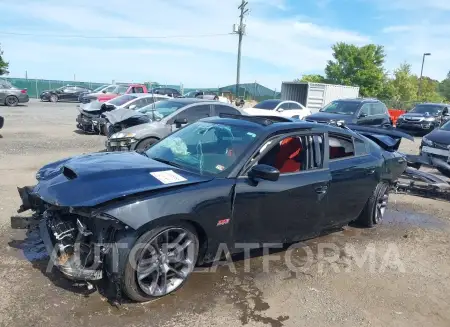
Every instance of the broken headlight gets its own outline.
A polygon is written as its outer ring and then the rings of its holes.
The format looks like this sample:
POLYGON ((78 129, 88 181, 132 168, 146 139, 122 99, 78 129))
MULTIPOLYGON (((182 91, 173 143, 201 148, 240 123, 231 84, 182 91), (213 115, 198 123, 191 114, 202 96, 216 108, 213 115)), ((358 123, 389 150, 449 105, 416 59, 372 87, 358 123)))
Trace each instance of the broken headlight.
POLYGON ((433 142, 425 137, 422 138, 422 143, 428 146, 433 146, 433 142))

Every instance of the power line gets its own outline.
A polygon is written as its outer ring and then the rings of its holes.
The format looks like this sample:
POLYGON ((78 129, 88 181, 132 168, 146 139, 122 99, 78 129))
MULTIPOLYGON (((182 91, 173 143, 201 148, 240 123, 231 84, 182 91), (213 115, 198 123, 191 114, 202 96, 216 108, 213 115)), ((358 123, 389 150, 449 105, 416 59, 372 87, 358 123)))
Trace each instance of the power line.
POLYGON ((183 35, 152 36, 107 36, 81 35, 59 34, 40 34, 28 33, 10 32, 6 32, 0 31, 0 34, 4 35, 21 36, 45 37, 66 38, 73 38, 96 39, 159 39, 182 38, 192 38, 211 37, 231 35, 236 33, 230 33, 208 34, 183 35))

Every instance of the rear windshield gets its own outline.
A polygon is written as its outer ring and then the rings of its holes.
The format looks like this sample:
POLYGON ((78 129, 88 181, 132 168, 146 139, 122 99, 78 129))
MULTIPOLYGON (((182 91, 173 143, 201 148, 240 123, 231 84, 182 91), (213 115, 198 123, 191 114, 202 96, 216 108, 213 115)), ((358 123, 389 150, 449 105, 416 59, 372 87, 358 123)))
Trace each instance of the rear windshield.
POLYGON ((137 98, 136 96, 127 94, 128 95, 123 95, 115 98, 109 101, 108 102, 108 103, 116 106, 120 106, 128 102, 137 98))
POLYGON ((359 102, 345 101, 333 101, 319 111, 323 112, 347 115, 354 115, 357 110, 360 104, 359 102))

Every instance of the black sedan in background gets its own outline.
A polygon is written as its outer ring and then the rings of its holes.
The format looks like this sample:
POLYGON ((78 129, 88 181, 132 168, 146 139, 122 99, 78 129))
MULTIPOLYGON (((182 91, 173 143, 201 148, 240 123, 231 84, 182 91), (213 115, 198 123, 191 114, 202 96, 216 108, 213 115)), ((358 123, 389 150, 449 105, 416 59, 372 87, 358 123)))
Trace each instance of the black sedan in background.
POLYGON ((386 105, 382 102, 376 99, 357 98, 355 99, 341 99, 333 101, 327 105, 318 112, 304 118, 306 121, 314 121, 326 123, 332 123, 341 121, 347 124, 351 124, 369 126, 380 126, 393 125, 386 105))
POLYGON ((48 101, 52 102, 65 101, 79 101, 79 96, 83 93, 90 92, 92 91, 88 88, 80 86, 67 85, 53 90, 48 90, 41 92, 40 97, 41 101, 48 101))
POLYGON ((423 103, 421 104, 417 104, 413 109, 399 117, 396 124, 396 127, 403 130, 415 131, 417 132, 428 133, 434 129, 439 127, 450 119, 449 110, 450 105, 441 103, 423 103))
POLYGON ((246 245, 269 243, 289 243, 311 238, 354 221, 365 226, 374 226, 382 221, 388 202, 390 186, 406 169, 406 160, 396 150, 404 134, 396 131, 365 127, 359 134, 347 128, 278 117, 269 117, 224 115, 200 120, 174 132, 145 151, 93 153, 60 160, 44 166, 37 174, 38 185, 18 189, 23 202, 19 212, 30 209, 35 211, 31 222, 29 217, 12 217, 12 228, 27 228, 38 225, 48 252, 53 254, 52 263, 70 279, 93 280, 107 279, 134 301, 146 301, 172 293, 183 285, 197 264, 213 261, 221 248, 233 253, 242 252, 246 245))
POLYGON ((430 133, 423 137, 420 149, 422 155, 428 156, 435 167, 445 175, 450 177, 450 120, 440 127, 435 129, 430 133))

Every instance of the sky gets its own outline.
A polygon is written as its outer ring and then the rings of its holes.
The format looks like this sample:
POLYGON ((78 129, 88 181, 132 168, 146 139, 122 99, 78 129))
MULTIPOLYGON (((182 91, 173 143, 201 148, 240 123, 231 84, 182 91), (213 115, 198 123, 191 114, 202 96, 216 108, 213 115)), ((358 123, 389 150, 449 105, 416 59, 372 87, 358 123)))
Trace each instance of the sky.
MULTIPOLYGON (((144 0, 127 2, 123 0, 79 0, 75 1, 45 0, 0 0, 0 41, 4 59, 10 62, 10 77, 25 77, 25 70, 29 78, 56 79, 101 82, 158 82, 162 84, 182 84, 186 87, 215 87, 236 83, 236 68, 238 36, 232 33, 232 25, 238 22, 240 0, 144 0), (70 38, 66 35, 88 36, 90 38, 70 38), (130 36, 148 38, 123 38, 130 36)), ((387 55, 385 66, 391 72, 405 61, 412 64, 413 72, 419 75, 424 51, 432 54, 425 59, 424 75, 441 81, 450 69, 450 0, 248 0, 249 13, 245 17, 246 31, 242 47, 241 83, 257 82, 273 89, 280 89, 282 81, 290 81, 305 74, 323 73, 327 60, 332 59, 331 46, 338 41, 361 45, 372 43, 383 45, 387 55)))

